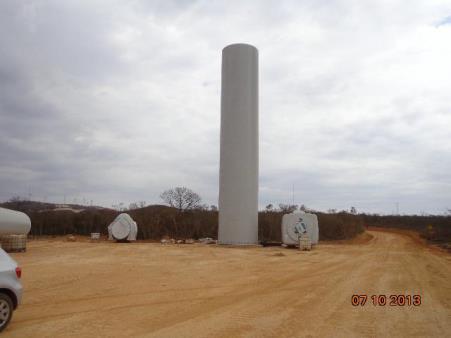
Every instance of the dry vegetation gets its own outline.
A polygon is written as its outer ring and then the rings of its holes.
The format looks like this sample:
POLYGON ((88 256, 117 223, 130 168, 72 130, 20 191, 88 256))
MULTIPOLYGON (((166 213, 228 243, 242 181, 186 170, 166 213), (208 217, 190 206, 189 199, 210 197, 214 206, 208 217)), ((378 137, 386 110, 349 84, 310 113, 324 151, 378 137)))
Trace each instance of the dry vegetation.
MULTIPOLYGON (((198 209, 181 211, 176 208, 159 205, 145 207, 127 211, 138 224, 138 239, 149 239, 158 240, 165 236, 177 239, 182 238, 192 238, 196 239, 204 237, 217 238, 218 212, 216 211, 198 209)), ((76 213, 69 211, 54 211, 50 209, 29 209, 26 204, 6 205, 6 207, 26 212, 32 220, 31 236, 76 234, 83 235, 88 235, 92 232, 100 232, 106 235, 108 224, 117 216, 118 212, 110 209, 88 208, 82 212, 76 213)), ((361 217, 347 213, 328 214, 318 213, 320 228, 320 240, 347 239, 355 236, 363 231, 363 221, 361 217)), ((278 211, 259 212, 259 240, 264 241, 281 241, 280 227, 283 212, 278 211)))
MULTIPOLYGON (((329 213, 316 212, 319 220, 320 234, 320 240, 331 240, 350 239, 363 232, 366 227, 383 227, 408 229, 417 231, 425 238, 435 243, 441 243, 446 246, 451 240, 451 216, 387 216, 358 214, 352 214, 347 212, 329 213)), ((138 239, 145 239, 158 240, 165 236, 177 239, 210 237, 217 238, 218 216, 217 211, 198 209, 181 211, 176 208, 159 205, 153 205, 127 211, 135 220, 138 224, 138 239)), ((84 210, 76 213, 71 211, 53 211, 54 205, 24 201, 17 201, 3 204, 5 207, 26 212, 32 220, 31 236, 76 234, 81 235, 88 235, 93 232, 107 233, 107 226, 119 214, 116 210, 92 207, 88 207, 84 210)), ((283 212, 279 211, 264 211, 259 213, 259 240, 265 242, 277 242, 281 240, 280 226, 283 212)), ((70 206, 75 209, 80 206, 70 206)))
POLYGON ((451 216, 426 215, 422 216, 413 215, 401 216, 389 216, 367 215, 362 215, 364 223, 372 227, 393 228, 416 231, 424 238, 433 243, 442 244, 447 247, 448 247, 451 242, 451 216))

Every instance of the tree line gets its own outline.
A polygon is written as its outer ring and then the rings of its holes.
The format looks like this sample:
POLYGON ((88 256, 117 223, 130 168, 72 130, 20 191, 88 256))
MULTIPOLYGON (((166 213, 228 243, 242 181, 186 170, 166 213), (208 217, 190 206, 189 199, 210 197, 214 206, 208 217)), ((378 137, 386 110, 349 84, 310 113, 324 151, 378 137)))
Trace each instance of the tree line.
MULTIPOLYGON (((363 232, 366 226, 386 227, 416 230, 426 238, 433 241, 451 241, 451 216, 402 216, 398 215, 388 216, 359 214, 353 206, 349 211, 342 211, 330 210, 326 213, 312 210, 303 205, 278 204, 278 208, 270 204, 264 210, 258 213, 259 241, 281 241, 281 221, 284 214, 298 210, 309 212, 313 212, 318 216, 320 240, 326 240, 349 239, 363 232)), ((154 205, 146 206, 143 201, 126 210, 138 225, 138 239, 158 240, 166 236, 177 239, 210 237, 217 238, 218 226, 218 213, 216 205, 209 207, 202 203, 200 196, 186 187, 180 187, 164 191, 160 196, 166 205, 154 205)), ((118 210, 92 207, 88 207, 81 211, 76 212, 65 210, 55 211, 53 204, 14 199, 2 204, 4 207, 25 212, 31 217, 32 225, 30 236, 50 236, 74 234, 83 235, 88 235, 93 232, 99 232, 106 235, 108 226, 123 209, 118 210)))

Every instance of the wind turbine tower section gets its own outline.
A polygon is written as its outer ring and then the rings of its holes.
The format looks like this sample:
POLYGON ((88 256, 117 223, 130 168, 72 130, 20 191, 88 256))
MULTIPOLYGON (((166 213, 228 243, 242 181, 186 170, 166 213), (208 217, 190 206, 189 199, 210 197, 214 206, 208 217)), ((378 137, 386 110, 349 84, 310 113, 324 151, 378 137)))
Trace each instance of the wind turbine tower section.
POLYGON ((224 48, 222 52, 221 107, 219 206, 219 228, 218 239, 220 244, 249 245, 258 244, 258 185, 259 165, 258 100, 258 50, 253 46, 246 44, 233 44, 224 48))

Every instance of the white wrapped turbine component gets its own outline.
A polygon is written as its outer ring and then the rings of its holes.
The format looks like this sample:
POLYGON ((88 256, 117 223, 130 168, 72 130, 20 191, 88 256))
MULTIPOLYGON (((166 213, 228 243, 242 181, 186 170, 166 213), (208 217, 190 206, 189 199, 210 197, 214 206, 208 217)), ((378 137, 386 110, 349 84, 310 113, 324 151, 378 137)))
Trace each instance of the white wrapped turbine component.
POLYGON ((295 213, 285 214, 282 219, 282 224, 281 228, 282 234, 282 240, 283 244, 290 245, 299 245, 299 238, 303 235, 308 235, 312 245, 313 244, 317 244, 319 239, 319 234, 318 219, 315 214, 298 212, 293 212, 295 213))
POLYGON ((115 219, 108 227, 109 239, 112 240, 123 240, 132 241, 136 240, 137 234, 137 224, 129 215, 125 213, 120 213, 115 219))
POLYGON ((27 235, 31 228, 31 221, 29 217, 25 213, 12 210, 4 208, 0 208, 0 235, 27 235))

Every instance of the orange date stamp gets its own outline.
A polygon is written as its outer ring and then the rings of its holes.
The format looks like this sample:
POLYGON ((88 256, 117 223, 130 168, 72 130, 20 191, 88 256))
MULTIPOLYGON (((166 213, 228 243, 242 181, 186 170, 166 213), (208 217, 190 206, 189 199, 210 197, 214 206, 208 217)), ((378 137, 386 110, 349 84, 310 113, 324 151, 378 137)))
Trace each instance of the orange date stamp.
POLYGON ((351 298, 351 302, 352 306, 365 306, 366 303, 371 304, 374 306, 398 306, 402 307, 407 306, 407 307, 414 306, 419 306, 422 304, 422 300, 421 295, 405 295, 401 294, 383 295, 371 295, 369 296, 365 294, 354 294, 351 298))

